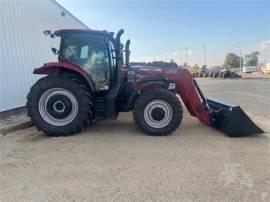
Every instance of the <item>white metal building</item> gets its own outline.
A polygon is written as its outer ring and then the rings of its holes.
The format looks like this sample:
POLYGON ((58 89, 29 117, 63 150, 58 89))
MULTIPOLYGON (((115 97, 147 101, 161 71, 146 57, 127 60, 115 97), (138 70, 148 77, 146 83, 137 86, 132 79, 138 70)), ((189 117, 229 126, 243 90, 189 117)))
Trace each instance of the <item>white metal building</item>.
POLYGON ((43 35, 43 30, 55 30, 65 28, 75 28, 82 29, 88 27, 53 0, 1 0, 0 3, 0 82, 0 112, 19 107, 24 106, 26 102, 26 96, 30 88, 39 77, 39 76, 32 74, 34 68, 41 66, 43 63, 51 61, 56 61, 57 57, 51 51, 52 47, 58 48, 59 42, 57 38, 53 39, 43 35))

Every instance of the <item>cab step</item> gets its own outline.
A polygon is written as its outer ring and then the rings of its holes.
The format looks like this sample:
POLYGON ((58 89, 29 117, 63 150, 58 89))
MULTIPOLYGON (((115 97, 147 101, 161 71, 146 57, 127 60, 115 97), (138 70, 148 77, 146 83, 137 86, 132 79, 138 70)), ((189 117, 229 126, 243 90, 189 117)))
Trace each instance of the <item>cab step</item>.
POLYGON ((97 121, 101 121, 106 120, 106 105, 104 97, 96 97, 95 100, 95 120, 97 121))

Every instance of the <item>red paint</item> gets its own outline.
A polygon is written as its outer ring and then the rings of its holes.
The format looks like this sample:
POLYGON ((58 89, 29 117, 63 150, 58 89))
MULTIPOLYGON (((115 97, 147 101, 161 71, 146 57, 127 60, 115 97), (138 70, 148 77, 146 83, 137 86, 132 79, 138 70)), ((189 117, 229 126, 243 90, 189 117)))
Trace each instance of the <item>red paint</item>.
POLYGON ((162 88, 164 84, 163 82, 159 81, 149 81, 151 82, 144 83, 138 86, 139 89, 144 89, 142 90, 146 89, 149 89, 162 88))
POLYGON ((49 62, 51 63, 46 63, 42 66, 38 68, 34 69, 34 74, 47 74, 47 75, 59 73, 64 69, 73 71, 80 74, 81 75, 85 77, 87 74, 87 72, 83 70, 83 69, 76 65, 64 62, 49 62))
MULTIPOLYGON (((162 78, 169 81, 174 81, 176 85, 176 91, 180 96, 187 109, 191 115, 197 117, 202 123, 209 124, 211 112, 202 102, 200 97, 193 83, 193 78, 191 74, 188 70, 184 69, 171 69, 149 68, 131 68, 130 67, 128 71, 124 65, 120 68, 122 87, 126 84, 125 79, 128 72, 133 71, 134 75, 136 79, 132 83, 133 87, 137 89, 148 89, 161 88, 164 83, 157 78, 162 78), (153 78, 158 80, 156 81, 152 81, 146 82, 143 80, 147 78, 153 78), (205 108, 205 110, 201 112, 198 108, 205 108)), ((73 64, 62 62, 53 62, 51 63, 46 63, 41 67, 34 70, 34 74, 55 74, 60 73, 64 70, 70 70, 76 72, 85 77, 88 74, 83 69, 73 64)))
POLYGON ((176 90, 177 92, 180 96, 186 107, 191 115, 196 117, 202 122, 209 125, 209 121, 211 112, 207 107, 208 106, 202 106, 205 104, 203 104, 199 95, 192 81, 194 79, 193 78, 190 72, 186 69, 179 69, 177 73, 169 76, 167 77, 171 80, 174 80, 176 83, 176 90), (199 108, 205 108, 205 110, 201 112, 200 112, 199 108))
POLYGON ((134 74, 134 78, 131 76, 132 79, 134 79, 132 86, 137 89, 147 89, 160 88, 162 85, 162 80, 174 81, 176 85, 176 91, 180 96, 187 109, 191 115, 197 117, 202 123, 209 124, 210 117, 212 112, 208 108, 205 104, 203 104, 199 95, 193 83, 193 78, 191 73, 187 69, 167 68, 162 69, 158 68, 141 67, 137 68, 134 67, 129 69, 131 75, 134 74), (153 81, 145 82, 145 79, 151 79, 157 79, 157 81, 153 81), (200 111, 199 109, 205 109, 204 111, 200 111))

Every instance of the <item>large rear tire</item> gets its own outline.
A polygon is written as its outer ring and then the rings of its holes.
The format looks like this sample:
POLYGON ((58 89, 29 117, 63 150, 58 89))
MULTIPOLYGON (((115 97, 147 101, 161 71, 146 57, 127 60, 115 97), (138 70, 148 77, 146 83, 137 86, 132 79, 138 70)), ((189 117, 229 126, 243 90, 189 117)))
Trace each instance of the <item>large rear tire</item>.
POLYGON ((151 90, 143 92, 141 96, 137 100, 134 107, 133 116, 135 122, 138 127, 145 133, 151 135, 158 136, 162 136, 170 134, 177 129, 180 124, 182 120, 183 112, 181 104, 179 100, 176 95, 169 91, 164 89, 158 89, 156 90, 151 90))
POLYGON ((27 97, 27 104, 28 114, 36 127, 50 136, 70 135, 80 131, 90 124, 94 117, 94 111, 93 98, 86 86, 75 77, 68 75, 54 75, 45 77, 37 81, 31 89, 27 97))

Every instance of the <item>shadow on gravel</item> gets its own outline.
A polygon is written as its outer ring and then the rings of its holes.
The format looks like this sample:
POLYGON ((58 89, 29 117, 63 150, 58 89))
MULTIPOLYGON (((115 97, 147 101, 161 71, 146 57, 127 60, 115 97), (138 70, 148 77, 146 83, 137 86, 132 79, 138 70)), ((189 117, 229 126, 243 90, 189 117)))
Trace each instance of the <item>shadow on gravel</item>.
POLYGON ((126 135, 133 136, 144 135, 136 126, 133 121, 127 120, 123 121, 115 120, 116 121, 111 121, 99 122, 95 123, 89 127, 85 130, 80 133, 80 134, 85 135, 103 135, 101 136, 108 135, 126 135))
POLYGON ((225 139, 229 141, 232 140, 232 141, 236 140, 239 141, 242 139, 248 140, 247 139, 269 139, 268 133, 236 138, 230 138, 220 131, 213 128, 194 121, 188 120, 184 120, 180 126, 175 132, 168 136, 154 137, 156 136, 148 136, 138 129, 132 120, 128 119, 120 120, 100 122, 94 123, 82 132, 73 135, 67 136, 60 136, 54 137, 46 136, 43 132, 37 131, 36 127, 32 127, 16 133, 23 136, 17 141, 24 142, 37 142, 46 140, 59 139, 76 139, 76 137, 89 136, 89 138, 94 137, 113 137, 111 136, 123 137, 134 136, 132 137, 140 136, 144 136, 148 138, 154 138, 159 139, 163 138, 170 139, 177 139, 182 138, 186 139, 195 137, 199 140, 204 139, 209 139, 209 141, 216 139, 225 139))

